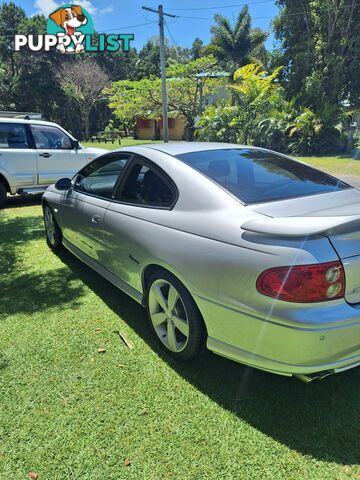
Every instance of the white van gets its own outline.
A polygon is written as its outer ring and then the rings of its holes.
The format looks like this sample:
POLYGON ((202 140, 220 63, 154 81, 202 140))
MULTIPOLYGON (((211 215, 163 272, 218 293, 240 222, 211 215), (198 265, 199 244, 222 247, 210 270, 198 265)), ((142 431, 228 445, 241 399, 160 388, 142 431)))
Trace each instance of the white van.
POLYGON ((108 150, 96 148, 85 148, 71 135, 57 124, 43 121, 5 118, 0 118, 0 207, 6 203, 7 194, 31 194, 44 192, 47 187, 63 177, 71 177, 86 164, 100 155, 108 152, 108 150))

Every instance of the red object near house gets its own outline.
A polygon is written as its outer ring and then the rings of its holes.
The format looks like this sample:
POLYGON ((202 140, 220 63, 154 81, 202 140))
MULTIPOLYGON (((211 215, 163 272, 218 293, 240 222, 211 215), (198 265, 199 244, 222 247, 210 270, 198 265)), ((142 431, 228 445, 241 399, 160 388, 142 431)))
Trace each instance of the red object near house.
MULTIPOLYGON (((175 120, 172 118, 168 118, 168 127, 169 129, 174 128, 175 120)), ((163 119, 162 119, 158 121, 158 125, 161 130, 163 127, 163 119)))
POLYGON ((138 117, 136 119, 136 124, 137 128, 142 128, 140 129, 147 128, 152 128, 151 121, 151 120, 138 117))

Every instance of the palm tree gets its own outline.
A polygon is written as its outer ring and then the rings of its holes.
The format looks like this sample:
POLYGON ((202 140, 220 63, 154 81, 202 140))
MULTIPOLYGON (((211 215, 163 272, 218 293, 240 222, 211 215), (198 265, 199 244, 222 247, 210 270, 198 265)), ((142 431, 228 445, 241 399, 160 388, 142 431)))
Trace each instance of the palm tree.
MULTIPOLYGON (((214 15, 216 25, 210 28, 212 36, 210 48, 212 53, 221 61, 225 61, 233 71, 246 64, 254 62, 254 56, 259 55, 262 49, 263 44, 267 37, 267 34, 258 28, 254 29, 251 28, 251 18, 246 4, 239 13, 238 17, 234 25, 225 17, 219 14, 214 15)), ((262 59, 257 58, 258 61, 262 59)))

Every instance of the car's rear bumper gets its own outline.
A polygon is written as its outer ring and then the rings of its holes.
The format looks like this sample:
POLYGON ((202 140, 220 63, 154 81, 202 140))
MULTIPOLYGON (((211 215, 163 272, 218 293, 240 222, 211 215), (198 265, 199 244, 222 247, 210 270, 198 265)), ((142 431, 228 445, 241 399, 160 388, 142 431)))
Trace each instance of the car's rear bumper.
POLYGON ((360 308, 355 308, 345 303, 338 303, 331 306, 331 322, 318 322, 319 316, 324 315, 324 306, 320 305, 307 309, 301 308, 295 315, 293 309, 294 321, 290 323, 288 315, 282 323, 278 310, 274 309, 274 315, 263 318, 254 313, 245 312, 219 304, 196 296, 196 301, 205 321, 208 333, 207 347, 213 352, 236 361, 264 370, 284 375, 308 375, 320 372, 336 373, 360 365, 360 308), (313 324, 308 315, 313 316, 313 324))
POLYGON ((341 359, 336 362, 325 363, 321 364, 304 365, 300 364, 290 364, 263 357, 257 354, 248 352, 210 337, 208 337, 207 344, 207 348, 217 354, 235 361, 263 370, 273 373, 289 376, 306 376, 314 374, 321 376, 327 376, 327 374, 338 373, 360 366, 360 352, 357 356, 341 359), (326 375, 319 375, 322 373, 326 375))

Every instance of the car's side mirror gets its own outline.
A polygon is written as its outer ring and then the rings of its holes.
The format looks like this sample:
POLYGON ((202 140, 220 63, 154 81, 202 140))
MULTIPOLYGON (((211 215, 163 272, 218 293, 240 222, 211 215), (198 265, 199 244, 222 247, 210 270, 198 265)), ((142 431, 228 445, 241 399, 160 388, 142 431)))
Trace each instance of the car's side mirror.
POLYGON ((68 178, 60 178, 55 184, 55 188, 58 190, 66 191, 70 189, 72 187, 72 183, 70 179, 68 178))
POLYGON ((79 141, 77 140, 72 140, 72 144, 74 149, 77 150, 80 148, 79 141))

